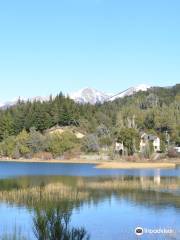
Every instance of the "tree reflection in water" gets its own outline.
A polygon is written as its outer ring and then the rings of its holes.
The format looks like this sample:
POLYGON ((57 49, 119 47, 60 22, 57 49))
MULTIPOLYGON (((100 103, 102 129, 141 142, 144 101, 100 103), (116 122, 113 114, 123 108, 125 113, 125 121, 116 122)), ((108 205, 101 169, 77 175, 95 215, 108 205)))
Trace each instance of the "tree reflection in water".
MULTIPOLYGON (((180 200, 179 195, 180 177, 162 177, 157 174, 154 177, 138 176, 98 177, 84 177, 54 176, 21 177, 14 179, 8 179, 0 180, 0 202, 26 207, 28 209, 34 214, 33 225, 33 229, 37 240, 86 240, 90 238, 84 228, 73 228, 71 221, 72 210, 81 208, 85 204, 91 205, 92 204, 95 206, 107 199, 111 199, 115 197, 118 201, 124 200, 130 203, 136 203, 136 205, 157 210, 168 208, 173 208, 178 212, 180 209, 180 200)), ((112 215, 108 217, 111 219, 112 215)))
POLYGON ((33 220, 34 226, 34 231, 35 237, 39 240, 86 240, 90 239, 89 235, 88 235, 86 230, 83 228, 75 228, 70 226, 71 214, 71 203, 67 201, 62 201, 56 206, 49 206, 45 208, 36 208, 35 211, 35 215, 33 220))

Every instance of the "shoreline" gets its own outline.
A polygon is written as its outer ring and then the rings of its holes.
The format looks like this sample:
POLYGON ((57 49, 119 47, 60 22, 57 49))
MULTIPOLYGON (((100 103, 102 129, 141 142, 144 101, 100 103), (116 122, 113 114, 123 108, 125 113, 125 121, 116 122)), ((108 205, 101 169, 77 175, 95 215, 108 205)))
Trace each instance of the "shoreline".
MULTIPOLYGON (((53 159, 49 160, 39 159, 34 158, 28 159, 23 158, 19 159, 12 159, 0 158, 0 162, 14 162, 19 163, 17 162, 24 163, 66 163, 73 164, 71 163, 79 164, 83 164, 81 163, 88 164, 98 164, 99 162, 98 160, 94 160, 78 159, 67 159, 61 160, 53 159)), ((105 162, 106 161, 102 162, 105 163, 105 162)))
POLYGON ((68 159, 60 160, 54 159, 50 160, 34 159, 36 158, 28 159, 23 159, 25 158, 19 159, 14 159, 4 158, 0 158, 0 162, 7 162, 26 163, 56 163, 75 164, 92 164, 96 165, 95 168, 100 169, 155 169, 159 168, 163 169, 168 168, 176 168, 179 164, 180 166, 180 159, 177 160, 173 162, 161 160, 161 162, 150 162, 147 160, 148 161, 135 162, 121 161, 123 162, 117 161, 103 161, 95 160, 79 159, 73 158, 75 159, 68 159))
POLYGON ((110 163, 106 163, 98 164, 96 167, 96 168, 101 169, 167 169, 172 168, 170 169, 176 168, 177 164, 176 163, 164 162, 165 163, 157 162, 126 162, 122 163, 116 162, 112 162, 110 163))

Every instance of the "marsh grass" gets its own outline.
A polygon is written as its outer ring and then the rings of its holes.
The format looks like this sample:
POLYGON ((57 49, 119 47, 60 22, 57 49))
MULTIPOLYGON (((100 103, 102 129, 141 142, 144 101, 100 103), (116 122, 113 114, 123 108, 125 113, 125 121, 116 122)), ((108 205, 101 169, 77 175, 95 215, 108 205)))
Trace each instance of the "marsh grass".
MULTIPOLYGON (((154 203, 158 202, 156 198, 154 201, 152 195, 161 195, 166 193, 166 198, 162 199, 162 202, 165 202, 167 197, 171 197, 176 203, 180 205, 180 202, 177 201, 178 196, 174 195, 179 191, 180 180, 176 178, 165 178, 153 177, 122 177, 124 176, 116 178, 85 178, 81 177, 73 178, 51 178, 53 179, 48 178, 48 181, 39 182, 39 185, 36 186, 30 182, 28 182, 26 178, 26 184, 23 183, 21 188, 19 184, 17 188, 11 188, 11 190, 6 190, 3 188, 0 192, 0 200, 6 202, 24 205, 33 208, 40 205, 44 204, 57 203, 62 200, 74 202, 74 206, 79 207, 81 203, 88 202, 88 203, 92 201, 96 202, 108 197, 110 198, 113 195, 124 197, 128 196, 130 198, 136 198, 137 201, 147 201, 146 196, 148 193, 149 197, 149 201, 153 201, 154 203)), ((32 181, 35 181, 34 177, 32 181)), ((15 187, 16 185, 19 183, 15 183, 15 187)))
MULTIPOLYGON (((26 178, 14 179, 14 184, 12 181, 4 180, 2 188, 0 190, 0 200, 11 204, 22 205, 33 210, 34 217, 33 222, 34 233, 37 239, 38 240, 83 240, 87 240, 89 236, 84 228, 74 228, 70 226, 70 218, 73 209, 78 208, 84 203, 96 205, 104 199, 111 199, 112 196, 125 199, 127 201, 132 201, 142 205, 150 205, 158 209, 165 206, 170 203, 175 207, 180 208, 180 199, 178 194, 180 182, 179 178, 171 177, 170 178, 157 176, 153 177, 144 177, 122 176, 117 178, 103 177, 85 177, 68 177, 26 178)), ((5 234, 0 237, 1 240, 30 240, 24 237, 20 232, 15 231, 12 235, 5 234)))

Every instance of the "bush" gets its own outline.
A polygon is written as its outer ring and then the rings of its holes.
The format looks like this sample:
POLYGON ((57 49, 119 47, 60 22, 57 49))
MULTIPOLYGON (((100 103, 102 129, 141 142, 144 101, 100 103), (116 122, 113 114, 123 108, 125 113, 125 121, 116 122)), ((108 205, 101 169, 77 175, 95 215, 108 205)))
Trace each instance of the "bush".
POLYGON ((40 152, 33 154, 33 158, 38 159, 46 160, 50 160, 53 159, 53 155, 51 153, 47 152, 40 152))
POLYGON ((100 147, 99 145, 97 136, 93 134, 91 134, 87 136, 83 139, 82 150, 86 152, 99 152, 100 147))
POLYGON ((112 140, 111 135, 109 130, 105 125, 101 124, 101 125, 97 127, 99 128, 97 128, 95 133, 98 139, 98 144, 99 142, 100 147, 104 147, 106 148, 110 146, 111 146, 113 141, 112 140))
POLYGON ((58 133, 45 136, 40 133, 33 128, 32 128, 29 134, 24 130, 16 137, 12 136, 7 138, 2 142, 0 144, 0 156, 6 156, 17 159, 21 157, 26 157, 28 158, 34 156, 32 157, 49 160, 53 158, 53 156, 57 157, 62 155, 66 152, 78 146, 79 141, 76 136, 72 133, 67 131, 61 134, 58 133))
POLYGON ((29 137, 27 143, 27 145, 30 149, 32 153, 35 153, 43 151, 46 149, 46 140, 44 136, 34 128, 31 128, 30 130, 29 137))
POLYGON ((13 157, 16 146, 16 141, 14 136, 11 136, 7 138, 0 144, 0 154, 3 158, 3 156, 13 157))
POLYGON ((0 145, 0 152, 1 156, 6 156, 17 159, 23 156, 25 156, 30 153, 30 150, 27 144, 29 137, 28 133, 24 130, 20 133, 20 134, 15 137, 13 136, 6 138, 0 145))
POLYGON ((58 133, 52 134, 47 137, 47 151, 51 153, 56 157, 61 156, 66 152, 76 147, 77 146, 79 141, 78 140, 74 134, 70 132, 65 132, 61 134, 58 133))
POLYGON ((136 151, 137 148, 139 148, 139 144, 140 140, 138 131, 136 129, 130 128, 122 128, 120 132, 118 133, 118 137, 117 141, 119 142, 123 142, 124 146, 127 150, 128 151, 128 155, 133 155, 136 151))
POLYGON ((149 142, 143 149, 142 153, 141 153, 144 158, 149 158, 147 159, 151 158, 151 157, 154 152, 154 148, 152 142, 149 142))
POLYGON ((18 155, 20 156, 24 156, 30 153, 30 149, 27 144, 28 141, 30 136, 29 135, 26 130, 23 130, 20 134, 19 132, 19 136, 18 134, 15 141, 16 141, 16 146, 14 154, 15 158, 19 158, 18 155))
POLYGON ((168 152, 167 156, 170 158, 177 158, 178 156, 178 154, 175 149, 172 148, 168 150, 168 152))

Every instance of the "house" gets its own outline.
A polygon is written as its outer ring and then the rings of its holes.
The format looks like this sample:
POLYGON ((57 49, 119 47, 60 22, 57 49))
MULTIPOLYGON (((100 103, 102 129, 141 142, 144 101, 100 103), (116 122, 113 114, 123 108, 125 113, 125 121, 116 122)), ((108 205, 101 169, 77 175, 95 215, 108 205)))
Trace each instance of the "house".
POLYGON ((176 146, 175 148, 174 146, 174 150, 179 154, 180 154, 180 146, 176 146))
POLYGON ((144 133, 141 135, 140 148, 140 152, 143 152, 146 147, 147 147, 150 142, 151 142, 153 146, 154 152, 159 152, 160 150, 160 138, 152 134, 148 134, 144 133))
POLYGON ((124 145, 122 141, 122 143, 116 142, 115 145, 115 152, 120 154, 121 155, 125 154, 124 153, 124 145))

